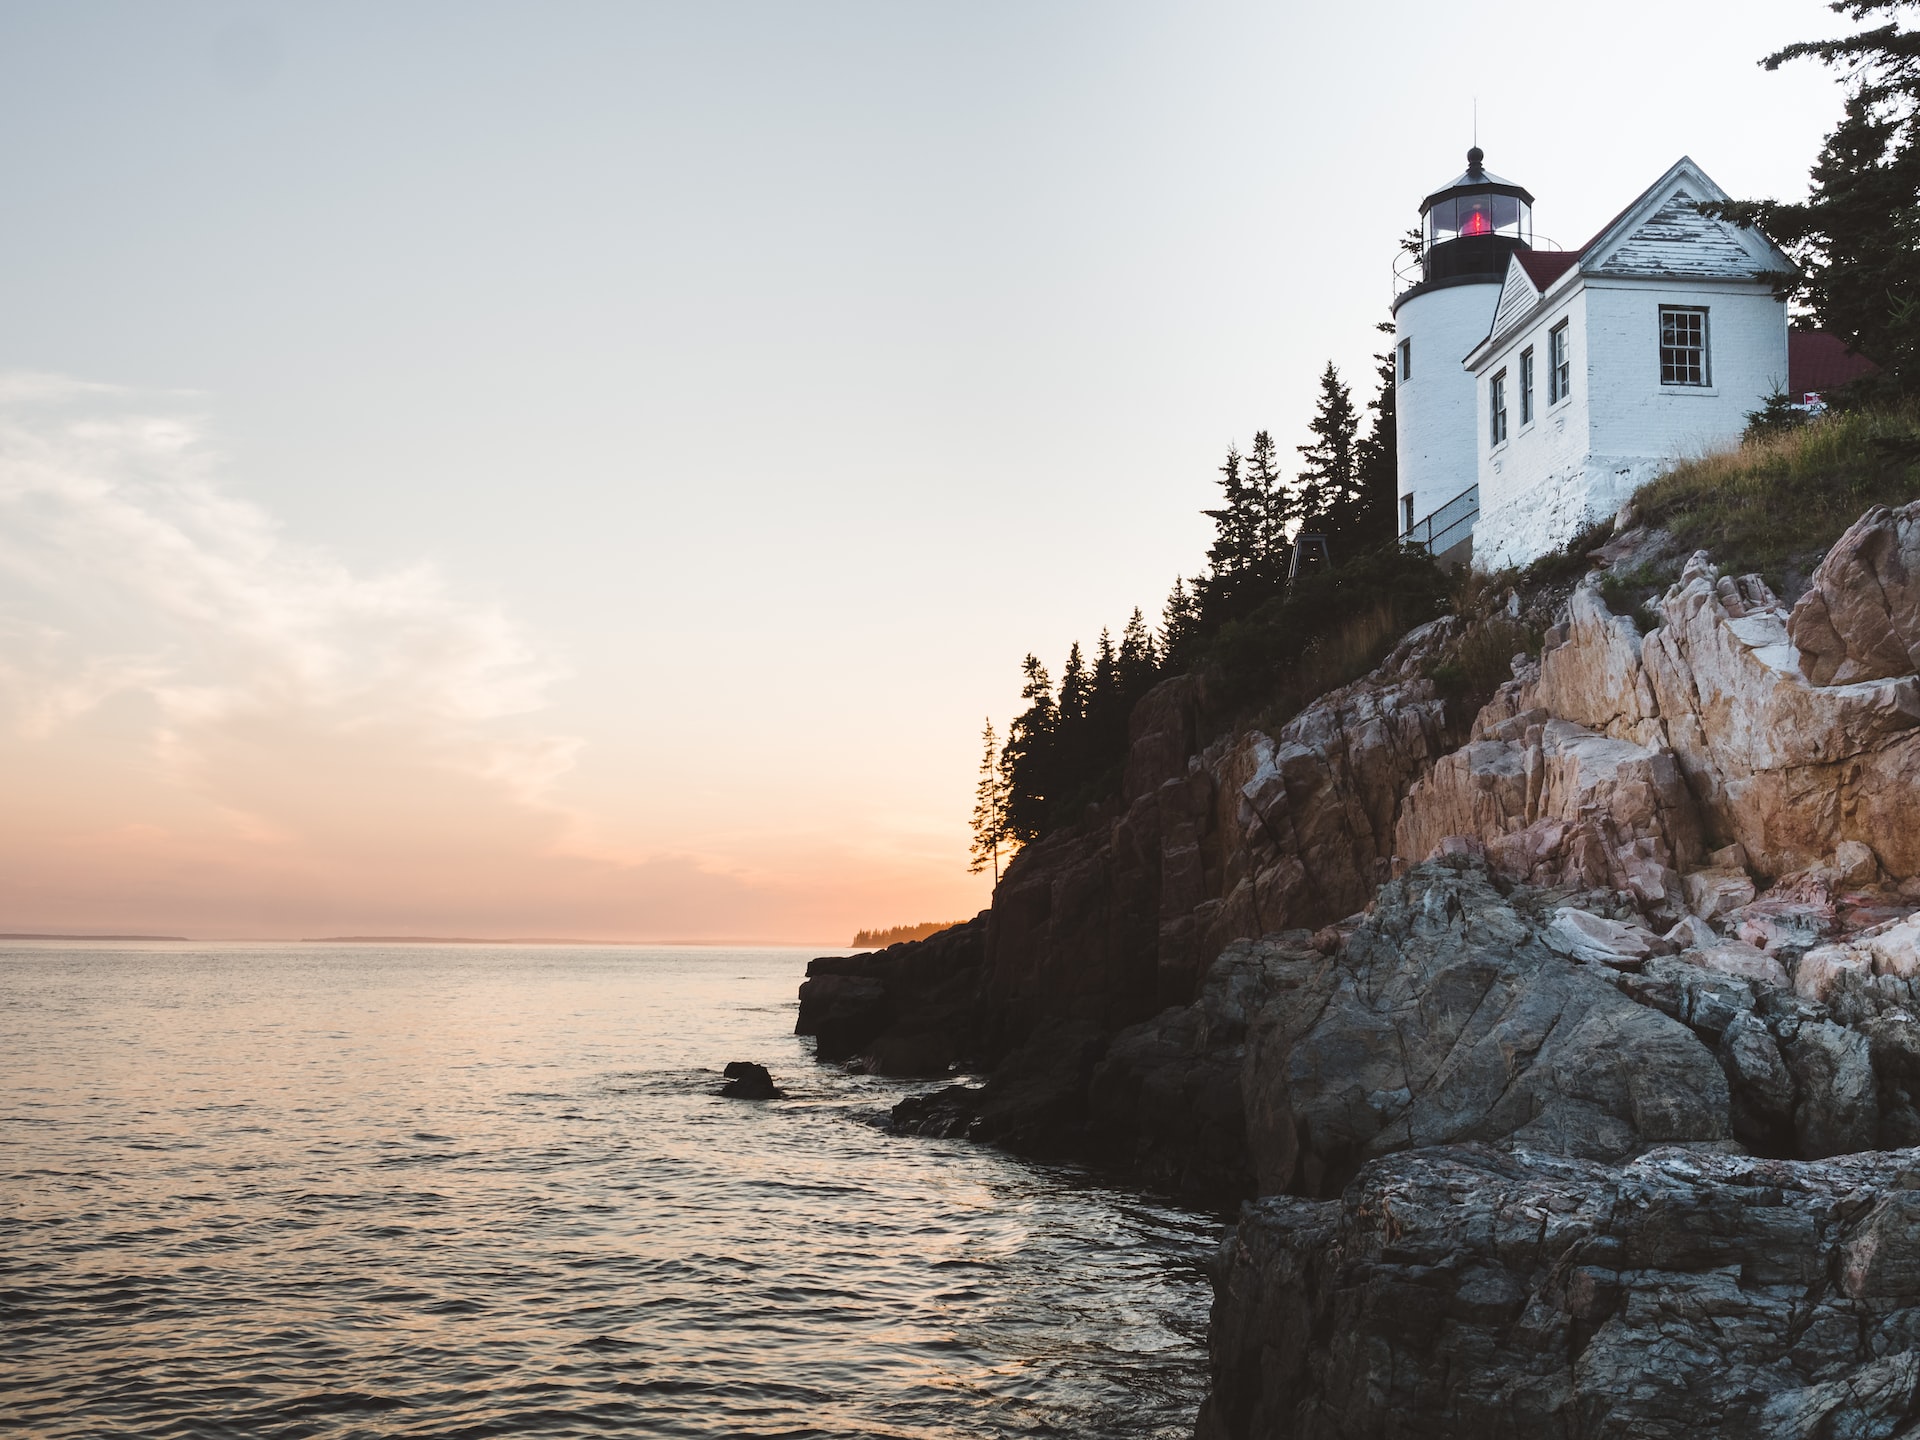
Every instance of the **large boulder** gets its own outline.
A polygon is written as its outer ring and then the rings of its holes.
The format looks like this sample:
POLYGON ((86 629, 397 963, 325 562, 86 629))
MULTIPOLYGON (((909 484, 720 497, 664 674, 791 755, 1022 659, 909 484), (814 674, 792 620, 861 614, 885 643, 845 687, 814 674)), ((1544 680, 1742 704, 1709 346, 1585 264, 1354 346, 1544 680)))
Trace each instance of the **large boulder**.
POLYGON ((1450 836, 1478 839, 1496 871, 1533 884, 1631 889, 1650 907, 1676 920, 1686 907, 1680 872, 1700 864, 1703 839, 1695 805, 1673 755, 1533 711, 1519 714, 1484 730, 1483 737, 1446 756, 1410 790, 1396 827, 1396 850, 1411 861, 1436 854, 1450 836))
POLYGON ((1914 674, 1920 667, 1920 501, 1895 510, 1875 506, 1851 527, 1832 548, 1813 575, 1810 588, 1795 605, 1788 622, 1788 635, 1796 649, 1800 671, 1815 685, 1835 685, 1914 674))
POLYGON ((1711 1048, 1685 1024, 1621 991, 1606 965, 1585 965, 1556 952, 1543 935, 1565 917, 1544 896, 1530 917, 1497 890, 1482 865, 1464 860, 1431 862, 1383 888, 1373 910, 1331 960, 1302 972, 1263 1006, 1250 1031, 1245 1075, 1248 1142, 1262 1192, 1336 1193, 1363 1163, 1391 1151, 1440 1144, 1503 1140, 1564 1154, 1617 1159, 1662 1141, 1723 1139, 1730 1135, 1727 1080, 1711 1048))
POLYGON ((1692 1147, 1660 1148, 1619 1167, 1570 1157, 1456 1146, 1401 1154, 1369 1164, 1337 1201, 1278 1197, 1249 1205, 1220 1248, 1214 1267, 1213 1385, 1197 1430, 1202 1440, 1453 1440, 1467 1436, 1645 1440, 1911 1436, 1920 1405, 1920 1154, 1906 1150, 1811 1163, 1760 1159, 1692 1147))

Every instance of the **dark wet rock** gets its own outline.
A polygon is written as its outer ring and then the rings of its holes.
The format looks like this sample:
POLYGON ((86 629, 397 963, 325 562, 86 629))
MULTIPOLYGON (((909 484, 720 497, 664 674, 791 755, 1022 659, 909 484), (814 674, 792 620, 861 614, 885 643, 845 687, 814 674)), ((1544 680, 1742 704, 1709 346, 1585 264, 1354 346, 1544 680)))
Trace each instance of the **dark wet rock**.
POLYGON ((727 1082, 719 1092, 723 1097, 759 1100, 784 1098, 784 1093, 775 1086, 768 1070, 757 1063, 745 1061, 734 1061, 726 1065, 724 1072, 727 1082))
POLYGON ((1242 1080, 1248 1024, 1263 1004, 1301 972, 1323 969, 1327 961, 1306 930, 1233 943, 1212 963, 1195 1004, 1171 1009, 1118 1035, 1090 1077, 1089 1110, 1094 1142, 1101 1154, 1158 1188, 1210 1199, 1237 1199, 1253 1194, 1254 1175, 1248 1162, 1242 1080))
POLYGON ((1662 1147, 1621 1165, 1469 1145, 1408 1152, 1367 1165, 1338 1200, 1263 1199, 1247 1207, 1214 1261, 1213 1388, 1198 1425, 1200 1440, 1387 1440, 1451 1437, 1665 1437, 1887 1437, 1911 1435, 1920 1407, 1920 1153, 1882 1152, 1812 1163, 1761 1159, 1693 1147, 1662 1147))
POLYGON ((1087 1093, 1092 1074, 1109 1041, 1103 1027, 1086 1022, 1063 1022, 1035 1032, 1024 1045, 1006 1058, 981 1086, 959 1085, 901 1101, 891 1113, 895 1133, 966 1137, 1037 1155, 1056 1156, 1083 1152, 1087 1139, 1087 1093))
POLYGON ((1796 1094, 1793 1122, 1798 1153, 1813 1159, 1871 1149, 1876 1142, 1879 1125, 1879 1107, 1868 1036, 1824 1020, 1798 1025, 1794 1037, 1781 1046, 1788 1070, 1794 1078, 1796 1094))
POLYGON ((985 911, 975 919, 924 939, 852 956, 824 957, 811 961, 799 993, 800 1010, 795 1033, 816 1038, 816 1059, 827 1063, 860 1060, 874 1073, 905 1076, 939 1075, 978 1050, 987 920, 985 911))
POLYGON ((1684 1024, 1623 994, 1607 967, 1582 965, 1557 954, 1493 883, 1482 861, 1431 861, 1382 888, 1373 911, 1329 961, 1300 966, 1292 984, 1276 989, 1251 1026, 1244 1077, 1249 1146, 1262 1192, 1336 1193, 1367 1160, 1393 1151, 1437 1144, 1503 1140, 1558 1153, 1613 1160, 1665 1141, 1728 1138, 1728 1083, 1712 1051, 1684 1024))

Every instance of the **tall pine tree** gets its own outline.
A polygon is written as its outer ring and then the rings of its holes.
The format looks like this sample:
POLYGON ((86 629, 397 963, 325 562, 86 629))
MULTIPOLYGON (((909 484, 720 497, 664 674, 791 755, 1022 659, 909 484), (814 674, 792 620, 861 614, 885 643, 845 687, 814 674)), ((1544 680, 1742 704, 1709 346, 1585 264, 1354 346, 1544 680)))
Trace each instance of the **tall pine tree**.
POLYGON ((1801 276, 1788 287, 1818 323, 1885 368, 1878 388, 1909 396, 1920 392, 1920 31, 1901 27, 1900 12, 1920 9, 1920 0, 1837 0, 1829 8, 1856 21, 1882 17, 1882 24, 1839 39, 1798 43, 1772 53, 1760 63, 1770 71, 1796 59, 1814 59, 1843 71, 1848 89, 1842 119, 1828 137, 1813 170, 1810 195, 1805 202, 1743 201, 1702 206, 1709 213, 1761 227, 1801 265, 1801 276))
POLYGON ((1022 698, 1028 707, 1009 724, 1007 738, 1001 750, 1000 767, 1005 786, 1006 836, 1022 844, 1038 838, 1048 827, 1050 801, 1054 791, 1055 747, 1057 714, 1048 671, 1031 653, 1024 658, 1022 698))
MULTIPOLYGON (((1360 501, 1355 525, 1357 550, 1365 552, 1391 543, 1401 531, 1398 501, 1396 389, 1396 362, 1391 343, 1386 351, 1375 355, 1377 392, 1367 407, 1371 415, 1368 433, 1356 443, 1356 463, 1360 501)), ((1395 331, 1390 322, 1383 322, 1375 328, 1390 335, 1395 331)))
POLYGON ((1341 380, 1333 363, 1329 361, 1320 379, 1320 391, 1313 419, 1308 424, 1314 440, 1297 448, 1305 461, 1300 472, 1295 502, 1304 530, 1327 534, 1335 563, 1351 554, 1358 537, 1359 482, 1357 460, 1359 422, 1349 389, 1341 380))

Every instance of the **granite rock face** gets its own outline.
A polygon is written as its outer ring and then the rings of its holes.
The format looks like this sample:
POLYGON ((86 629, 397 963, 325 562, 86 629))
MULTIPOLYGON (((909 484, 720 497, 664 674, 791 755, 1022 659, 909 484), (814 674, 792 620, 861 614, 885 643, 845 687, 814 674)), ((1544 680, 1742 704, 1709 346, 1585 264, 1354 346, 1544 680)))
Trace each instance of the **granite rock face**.
POLYGON ((1875 506, 1835 543, 1813 576, 1810 590, 1796 603, 1787 623, 1788 635, 1799 654, 1799 669, 1814 686, 1836 685, 1910 675, 1920 669, 1920 501, 1895 510, 1875 506))
POLYGON ((1336 954, 1307 963, 1261 1007, 1250 1029, 1244 1074, 1248 1143, 1261 1193, 1335 1194, 1367 1160, 1401 1149, 1475 1141, 1506 1141, 1558 1153, 1617 1160, 1659 1142, 1729 1138, 1729 1085, 1712 1048, 1680 1020, 1621 991, 1609 965, 1568 958, 1564 925, 1570 909, 1547 896, 1505 898, 1475 861, 1429 862, 1383 888, 1371 912, 1336 954))
POLYGON ((1567 1440, 1909 1436, 1920 1414, 1920 1153, 1894 1150, 1814 1163, 1757 1159, 1698 1147, 1659 1148, 1621 1165, 1468 1145, 1407 1152, 1369 1164, 1339 1200, 1266 1199, 1249 1206, 1218 1252, 1211 1344, 1216 1384, 1198 1423, 1201 1440, 1414 1440, 1420 1437, 1563 1437, 1567 1440))
POLYGON ((972 1058, 980 1050, 979 1003, 984 980, 987 911, 973 920, 923 939, 853 956, 822 957, 808 963, 806 981, 801 985, 795 1034, 816 1038, 816 1059, 825 1062, 857 1061, 875 1073, 906 1076, 943 1074, 956 1062, 972 1058))
POLYGON ((1317 700, 1273 735, 1246 730, 1201 748, 1206 725, 1204 688, 1193 676, 1165 682, 1135 707, 1122 795, 1081 824, 1032 844, 1013 861, 996 892, 987 941, 985 1023, 998 1054, 1014 1050, 1038 1027, 1072 1017, 1117 1031, 1196 997, 1209 965, 1231 942, 1298 927, 1319 927, 1362 908, 1388 873, 1399 804, 1411 782, 1460 739, 1464 719, 1454 728, 1426 671, 1459 627, 1442 619, 1411 632, 1371 675, 1317 700))

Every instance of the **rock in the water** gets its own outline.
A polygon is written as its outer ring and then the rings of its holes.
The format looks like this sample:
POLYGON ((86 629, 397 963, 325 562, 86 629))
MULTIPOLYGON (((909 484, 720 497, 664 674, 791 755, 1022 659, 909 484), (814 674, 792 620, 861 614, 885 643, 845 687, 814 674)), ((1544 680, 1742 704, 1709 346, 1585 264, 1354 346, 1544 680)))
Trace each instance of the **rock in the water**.
POLYGON ((1405 1153, 1369 1164, 1338 1201, 1274 1198, 1249 1205, 1217 1254, 1212 1335, 1213 1388, 1199 1421, 1200 1440, 1458 1440, 1462 1437, 1561 1437, 1565 1440, 1911 1436, 1920 1396, 1920 1153, 1905 1151, 1810 1163, 1740 1157, 1696 1147, 1661 1148, 1621 1166, 1468 1146, 1405 1153))
POLYGON ((724 1071, 727 1082, 719 1092, 723 1097, 761 1100, 785 1097, 784 1093, 775 1086, 768 1070, 757 1063, 745 1061, 735 1061, 727 1064, 724 1071))

